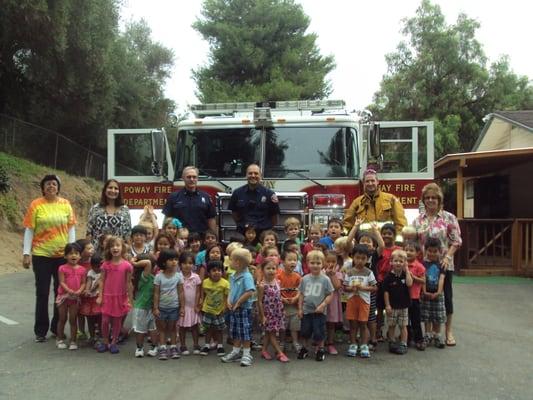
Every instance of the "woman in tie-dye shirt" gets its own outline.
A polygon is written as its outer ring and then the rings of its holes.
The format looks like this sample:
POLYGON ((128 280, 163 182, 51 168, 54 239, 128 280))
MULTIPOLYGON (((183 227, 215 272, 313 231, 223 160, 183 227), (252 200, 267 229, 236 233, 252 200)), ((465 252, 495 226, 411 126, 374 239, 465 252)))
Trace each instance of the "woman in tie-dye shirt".
POLYGON ((41 180, 40 185, 43 196, 32 201, 26 213, 23 224, 25 228, 23 252, 23 268, 29 268, 32 264, 36 283, 36 302, 34 331, 37 342, 44 342, 49 328, 52 333, 57 333, 58 311, 54 304, 54 313, 51 323, 49 322, 48 305, 50 284, 53 277, 55 298, 57 297, 58 283, 58 267, 65 262, 63 252, 66 244, 75 241, 75 225, 76 221, 74 213, 69 201, 59 196, 61 181, 56 175, 47 175, 41 180))
POLYGON ((442 209, 443 203, 443 194, 439 186, 433 182, 425 186, 422 190, 422 200, 426 209, 415 219, 413 224, 417 231, 418 237, 422 246, 429 237, 440 239, 442 246, 442 257, 441 264, 446 272, 444 285, 445 305, 447 317, 446 328, 446 344, 453 347, 456 343, 452 330, 453 300, 452 281, 454 266, 454 254, 462 244, 461 233, 459 225, 456 216, 442 209))

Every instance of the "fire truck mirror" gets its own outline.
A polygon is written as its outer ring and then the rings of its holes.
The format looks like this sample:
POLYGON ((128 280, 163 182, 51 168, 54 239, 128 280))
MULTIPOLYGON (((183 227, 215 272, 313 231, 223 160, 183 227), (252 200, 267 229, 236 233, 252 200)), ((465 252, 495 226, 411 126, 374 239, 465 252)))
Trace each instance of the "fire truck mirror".
POLYGON ((154 175, 161 175, 163 168, 165 160, 166 140, 166 136, 164 130, 152 130, 152 149, 153 159, 152 168, 154 175))
POLYGON ((369 126, 368 143, 368 149, 369 159, 376 160, 381 159, 380 132, 379 123, 373 123, 369 126))

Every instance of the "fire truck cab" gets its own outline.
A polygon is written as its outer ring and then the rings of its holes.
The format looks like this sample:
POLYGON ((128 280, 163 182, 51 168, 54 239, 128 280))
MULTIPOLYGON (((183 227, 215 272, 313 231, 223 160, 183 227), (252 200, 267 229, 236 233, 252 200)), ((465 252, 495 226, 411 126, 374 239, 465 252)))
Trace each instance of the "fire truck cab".
POLYGON ((409 222, 418 212, 421 187, 433 179, 433 122, 387 121, 362 123, 359 117, 346 111, 344 102, 332 100, 257 102, 204 104, 190 107, 190 118, 178 122, 176 135, 169 139, 163 129, 108 129, 108 177, 117 179, 121 183, 125 203, 133 210, 149 205, 161 210, 169 193, 182 187, 181 172, 185 166, 193 165, 198 168, 200 177, 198 188, 209 193, 216 201, 221 238, 227 240, 236 227, 227 208, 231 191, 246 183, 246 166, 256 162, 261 168, 264 185, 276 192, 280 201, 281 217, 276 228, 283 238, 283 223, 288 216, 295 216, 301 220, 303 228, 313 223, 325 224, 331 216, 342 217, 344 210, 361 192, 360 178, 367 165, 373 165, 379 170, 380 189, 395 194, 404 206, 409 222))

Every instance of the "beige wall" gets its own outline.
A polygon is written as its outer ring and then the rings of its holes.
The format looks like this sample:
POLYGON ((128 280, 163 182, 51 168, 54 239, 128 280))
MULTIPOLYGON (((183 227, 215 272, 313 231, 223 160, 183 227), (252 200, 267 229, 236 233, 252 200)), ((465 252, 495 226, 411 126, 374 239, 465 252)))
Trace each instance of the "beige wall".
POLYGON ((485 135, 478 147, 476 151, 480 151, 499 150, 516 148, 533 147, 533 133, 523 128, 514 126, 508 122, 495 118, 494 118, 485 135))

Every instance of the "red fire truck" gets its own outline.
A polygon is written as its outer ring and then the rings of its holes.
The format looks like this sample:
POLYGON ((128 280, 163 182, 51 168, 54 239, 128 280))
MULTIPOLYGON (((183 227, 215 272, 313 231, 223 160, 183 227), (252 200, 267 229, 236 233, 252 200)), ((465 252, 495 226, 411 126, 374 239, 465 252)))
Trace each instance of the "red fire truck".
POLYGON ((397 196, 405 208, 407 217, 410 222, 418 212, 421 187, 433 179, 433 122, 387 121, 362 123, 359 117, 346 111, 344 101, 318 100, 314 101, 288 101, 261 103, 227 103, 205 104, 190 107, 190 117, 178 123, 176 137, 168 138, 164 129, 108 129, 108 177, 117 179, 121 184, 126 204, 133 210, 139 210, 148 204, 160 210, 169 194, 183 186, 181 171, 187 165, 195 165, 200 172, 199 188, 213 196, 217 208, 221 239, 226 240, 236 228, 227 207, 231 191, 246 183, 245 169, 251 162, 261 165, 264 185, 275 191, 280 199, 281 216, 276 229, 282 234, 284 220, 291 215, 299 218, 304 228, 312 223, 326 223, 330 216, 342 217, 344 210, 361 192, 360 178, 367 165, 377 165, 379 170, 380 188, 397 196))

